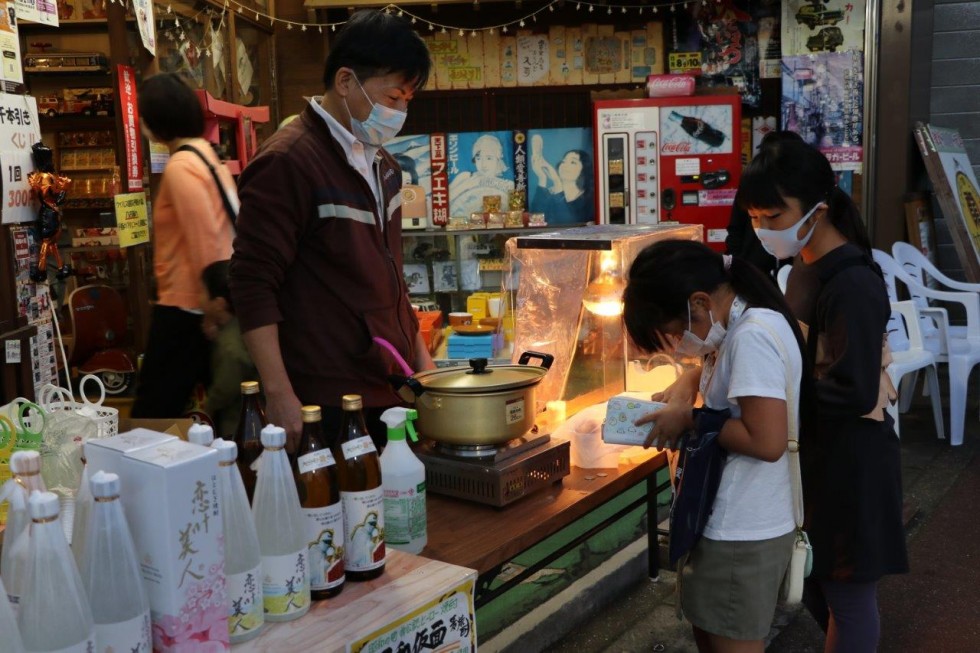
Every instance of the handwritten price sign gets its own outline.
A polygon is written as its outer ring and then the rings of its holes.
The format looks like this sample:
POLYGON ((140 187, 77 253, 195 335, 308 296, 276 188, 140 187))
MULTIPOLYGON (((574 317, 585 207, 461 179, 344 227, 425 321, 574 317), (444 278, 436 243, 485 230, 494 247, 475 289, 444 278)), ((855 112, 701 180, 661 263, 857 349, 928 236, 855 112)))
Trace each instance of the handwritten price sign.
POLYGON ((36 211, 27 177, 34 169, 30 147, 41 139, 38 124, 37 106, 34 97, 5 94, 0 94, 0 173, 2 177, 3 202, 0 214, 3 224, 9 224, 33 221, 36 217, 36 211))
POLYGON ((149 242, 149 229, 145 194, 141 192, 115 195, 115 209, 120 248, 149 242))

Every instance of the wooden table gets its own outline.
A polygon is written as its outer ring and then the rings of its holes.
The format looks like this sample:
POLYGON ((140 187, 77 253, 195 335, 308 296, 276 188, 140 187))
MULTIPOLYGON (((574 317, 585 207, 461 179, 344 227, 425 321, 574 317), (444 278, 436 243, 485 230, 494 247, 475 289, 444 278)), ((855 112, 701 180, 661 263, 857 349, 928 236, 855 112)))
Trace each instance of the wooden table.
POLYGON ((483 605, 522 581, 595 533, 645 502, 651 519, 648 531, 650 577, 656 577, 659 573, 656 520, 656 502, 658 493, 670 485, 656 486, 656 473, 668 465, 666 453, 661 452, 634 464, 621 464, 618 468, 592 469, 571 468, 571 473, 560 482, 525 497, 503 509, 434 494, 428 495, 428 543, 421 556, 477 570, 480 575, 477 585, 477 607, 483 605), (644 480, 649 481, 645 498, 633 503, 502 585, 491 590, 489 586, 506 562, 644 480))

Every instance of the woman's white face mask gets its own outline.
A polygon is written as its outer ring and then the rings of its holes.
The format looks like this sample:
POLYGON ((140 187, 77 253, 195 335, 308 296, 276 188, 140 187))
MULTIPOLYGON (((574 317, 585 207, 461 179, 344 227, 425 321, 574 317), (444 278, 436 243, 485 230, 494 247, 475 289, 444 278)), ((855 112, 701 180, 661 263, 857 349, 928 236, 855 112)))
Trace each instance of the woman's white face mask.
POLYGON ((718 350, 726 335, 726 329, 720 321, 715 321, 710 310, 708 312, 711 326, 704 340, 692 332, 692 326, 690 300, 688 302, 688 317, 689 323, 680 340, 674 348, 675 354, 690 357, 702 357, 718 350))
POLYGON ((798 231, 815 212, 819 208, 826 206, 821 202, 817 202, 796 224, 786 229, 777 230, 758 228, 754 229, 764 249, 777 259, 781 260, 795 257, 808 243, 814 232, 816 221, 810 228, 806 235, 801 238, 797 238, 798 231))

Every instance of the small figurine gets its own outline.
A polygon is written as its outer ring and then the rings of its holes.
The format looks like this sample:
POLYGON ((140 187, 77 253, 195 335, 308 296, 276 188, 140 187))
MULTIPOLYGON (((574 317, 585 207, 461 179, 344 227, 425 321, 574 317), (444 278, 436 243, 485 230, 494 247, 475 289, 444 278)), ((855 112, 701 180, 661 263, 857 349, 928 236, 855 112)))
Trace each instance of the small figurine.
POLYGON ((47 277, 47 257, 53 255, 57 270, 57 279, 63 279, 73 274, 71 266, 61 258, 57 243, 62 227, 62 215, 60 206, 65 200, 72 179, 56 174, 53 162, 53 151, 40 141, 32 146, 33 158, 36 170, 28 176, 28 182, 35 196, 41 204, 34 226, 36 239, 39 244, 39 250, 37 262, 31 266, 30 277, 35 282, 44 281, 47 277))

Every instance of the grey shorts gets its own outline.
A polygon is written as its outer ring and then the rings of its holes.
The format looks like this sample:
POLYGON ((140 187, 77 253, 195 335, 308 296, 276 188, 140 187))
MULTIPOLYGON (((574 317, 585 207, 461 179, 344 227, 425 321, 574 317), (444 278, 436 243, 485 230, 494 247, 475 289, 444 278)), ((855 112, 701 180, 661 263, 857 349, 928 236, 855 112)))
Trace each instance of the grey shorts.
POLYGON ((739 640, 762 640, 768 634, 774 614, 780 587, 791 557, 795 530, 782 536, 760 541, 718 541, 702 537, 694 549, 680 579, 681 596, 680 601, 684 615, 694 626, 708 633, 739 640))

